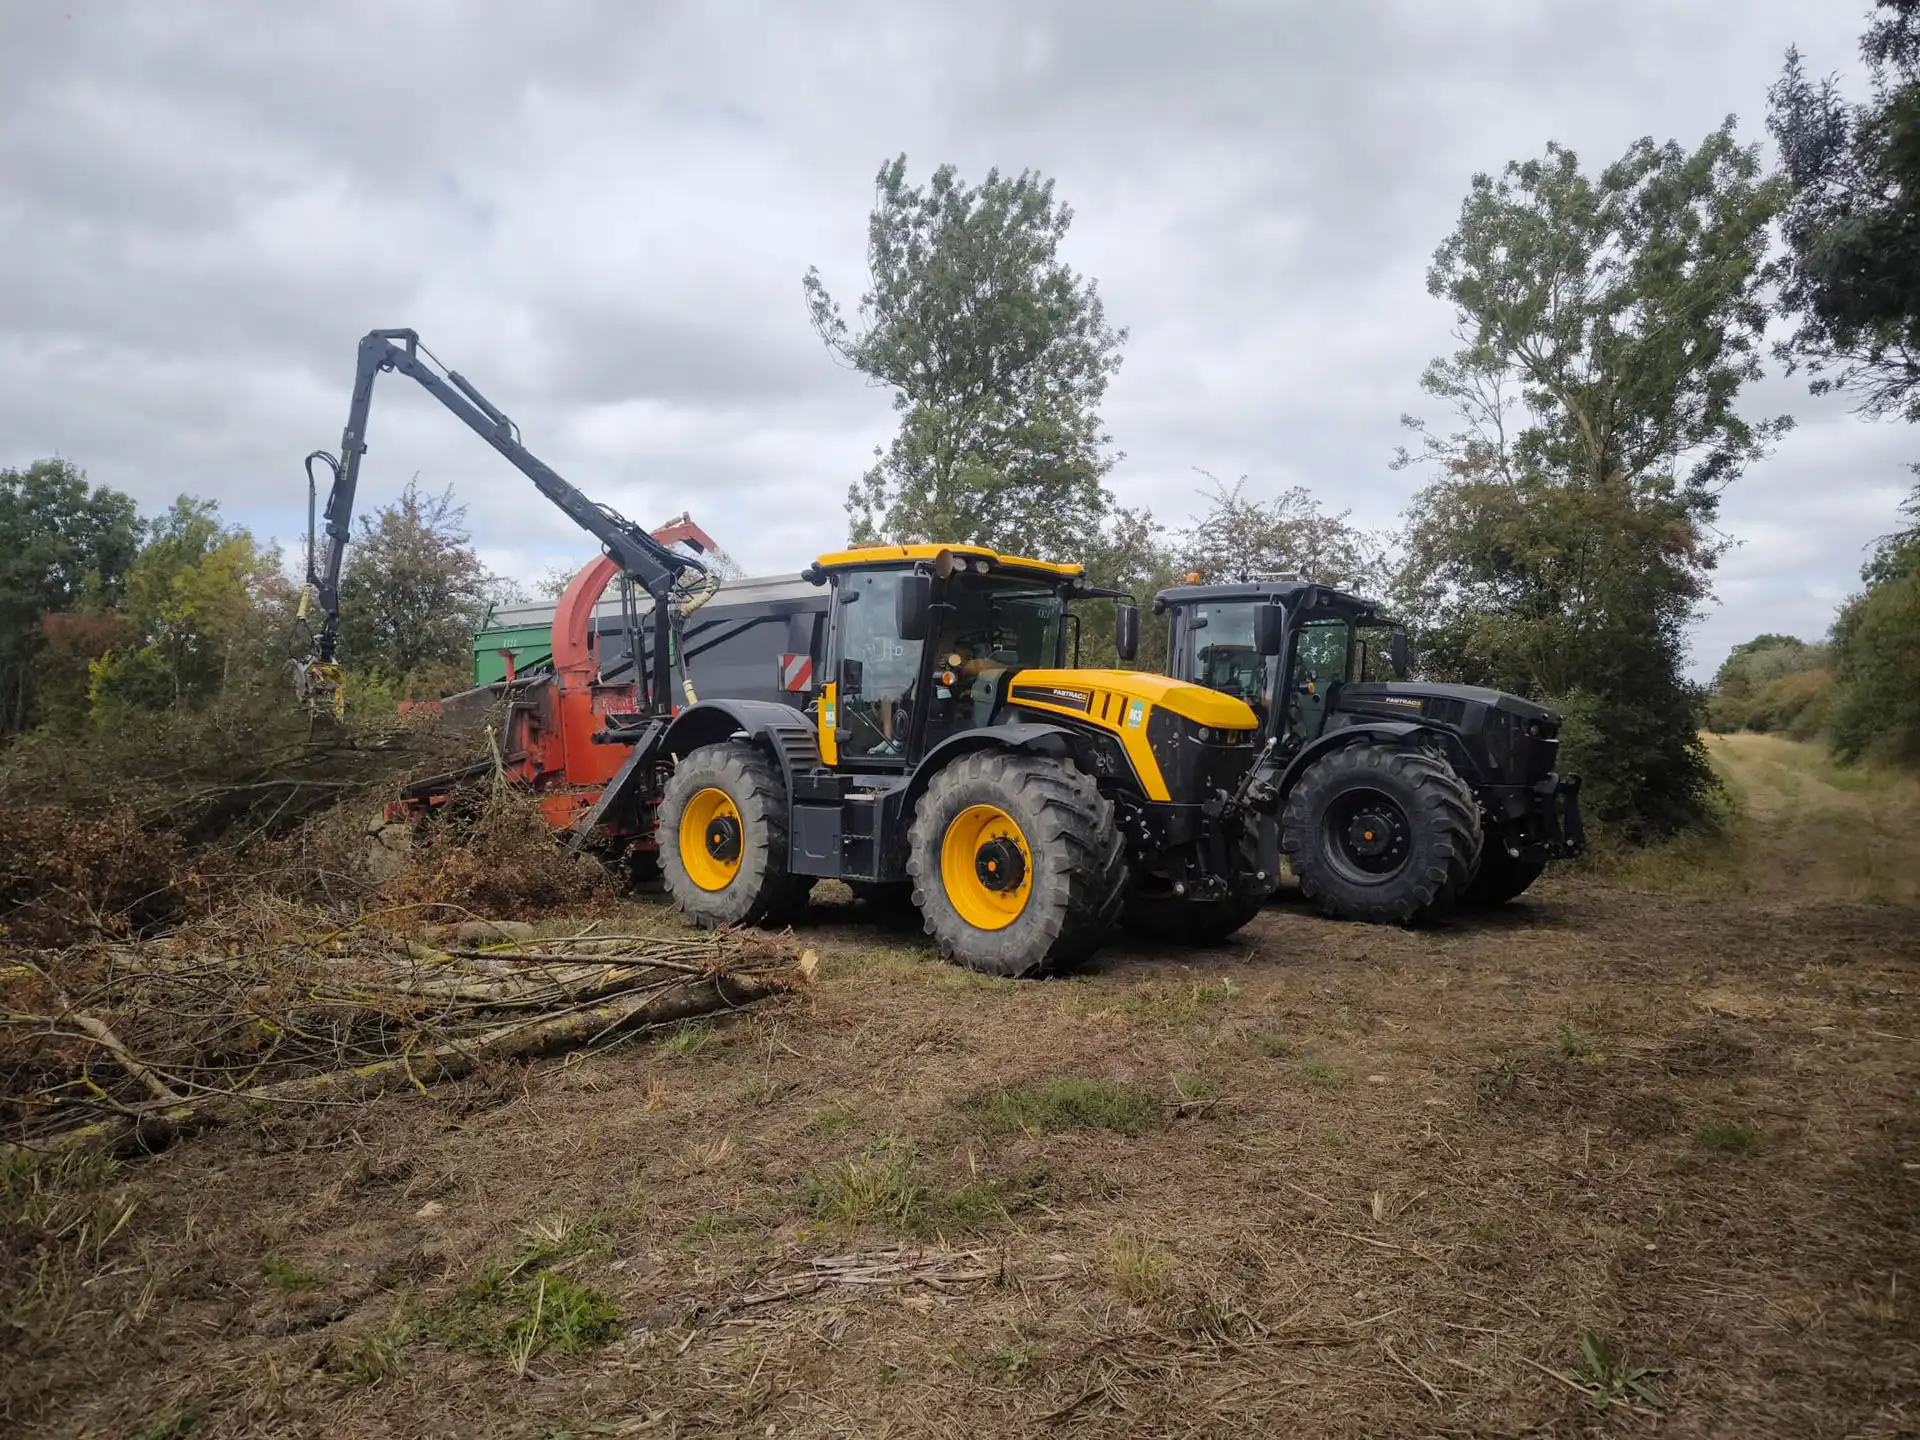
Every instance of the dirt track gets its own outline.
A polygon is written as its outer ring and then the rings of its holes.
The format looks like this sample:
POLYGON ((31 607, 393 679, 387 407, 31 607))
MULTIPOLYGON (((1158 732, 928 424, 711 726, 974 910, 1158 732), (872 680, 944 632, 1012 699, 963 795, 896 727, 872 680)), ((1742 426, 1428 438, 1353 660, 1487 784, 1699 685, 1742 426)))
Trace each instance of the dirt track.
POLYGON ((813 998, 666 1041, 317 1116, 289 1114, 185 1143, 117 1178, 141 1203, 60 1327, 10 1332, 2 1430, 64 1435, 1352 1435, 1668 1434, 1891 1437, 1920 1429, 1920 1318, 1914 1304, 1920 1141, 1913 1105, 1920 931, 1912 908, 1753 894, 1690 898, 1567 880, 1503 912, 1422 934, 1335 924, 1278 904, 1228 948, 1188 954, 1117 949, 1086 977, 1041 985, 984 981, 936 963, 920 946, 823 904, 812 928, 827 974, 813 998), (607 1298, 619 1318, 610 1345, 516 1364, 446 1324, 487 1262, 533 1255, 607 1298), (1100 1126, 1006 1104, 1061 1079, 1152 1102, 1100 1126), (1601 1374, 1581 1352, 1590 1333, 1621 1357, 1601 1374), (1620 1401, 1602 1413, 1579 1387, 1597 1384, 1620 1401))

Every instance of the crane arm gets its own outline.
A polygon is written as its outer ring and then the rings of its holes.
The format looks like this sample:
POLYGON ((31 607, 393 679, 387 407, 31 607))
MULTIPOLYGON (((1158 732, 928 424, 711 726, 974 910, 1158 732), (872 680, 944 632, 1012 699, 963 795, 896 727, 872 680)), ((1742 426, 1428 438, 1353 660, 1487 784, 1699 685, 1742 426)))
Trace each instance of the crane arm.
POLYGON ((598 541, 623 573, 649 595, 654 604, 655 696, 646 697, 650 706, 664 706, 670 660, 670 615, 674 589, 686 573, 705 574, 702 563, 670 548, 609 507, 593 501, 525 448, 515 424, 456 371, 444 369, 410 329, 373 330, 361 340, 350 408, 338 459, 319 451, 307 457, 310 483, 315 459, 327 463, 333 475, 322 519, 325 531, 324 552, 314 553, 315 528, 310 515, 308 583, 321 615, 307 676, 317 686, 338 685, 334 662, 339 626, 339 585, 348 544, 374 383, 383 370, 410 376, 531 480, 541 493, 598 541))

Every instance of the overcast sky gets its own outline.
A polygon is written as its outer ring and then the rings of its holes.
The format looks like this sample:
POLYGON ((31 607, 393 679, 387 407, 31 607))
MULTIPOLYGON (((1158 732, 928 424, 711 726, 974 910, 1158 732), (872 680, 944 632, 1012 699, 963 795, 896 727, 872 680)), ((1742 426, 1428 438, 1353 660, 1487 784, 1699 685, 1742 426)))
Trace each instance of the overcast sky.
MULTIPOLYGON (((301 455, 339 442, 358 335, 375 326, 411 326, 518 421, 531 448, 594 496, 649 522, 688 510, 752 572, 791 571, 844 538, 843 493, 892 429, 888 397, 830 361, 807 326, 799 280, 812 263, 849 306, 858 297, 874 171, 901 150, 917 178, 947 160, 975 179, 991 166, 1048 173, 1077 215, 1066 249, 1132 336, 1105 415, 1124 458, 1110 479, 1118 498, 1182 523, 1197 505, 1198 466, 1266 493, 1299 482, 1373 526, 1391 522, 1417 478, 1388 470, 1402 411, 1441 418, 1416 385, 1424 361, 1447 347, 1448 310, 1423 290, 1427 257, 1451 227, 1471 175, 1562 141, 1597 168, 1642 134, 1694 144, 1731 111, 1751 139, 1763 136, 1764 92, 1794 41, 1815 69, 1854 72, 1866 0, 1324 0, 695 3, 589 0, 286 4, 0 0, 0 466, 59 453, 154 508, 183 491, 217 498, 228 516, 290 543, 305 529, 301 455)), ((1722 526, 1736 542, 1694 641, 1696 673, 1762 629, 1819 636, 1910 481, 1911 438, 1775 378, 1749 394, 1753 414, 1793 412, 1801 427, 1725 496, 1722 526)), ((410 478, 456 488, 487 560, 523 580, 591 554, 591 543, 424 393, 390 376, 376 397, 362 503, 379 505, 410 478)))

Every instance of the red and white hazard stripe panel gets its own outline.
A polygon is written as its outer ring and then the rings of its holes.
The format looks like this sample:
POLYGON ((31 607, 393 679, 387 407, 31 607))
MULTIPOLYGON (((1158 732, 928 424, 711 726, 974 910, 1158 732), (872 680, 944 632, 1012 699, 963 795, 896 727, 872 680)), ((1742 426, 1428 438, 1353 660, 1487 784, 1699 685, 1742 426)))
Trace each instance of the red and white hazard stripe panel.
POLYGON ((808 691, 812 687, 813 665, 811 655, 783 653, 779 657, 781 688, 788 692, 808 691))

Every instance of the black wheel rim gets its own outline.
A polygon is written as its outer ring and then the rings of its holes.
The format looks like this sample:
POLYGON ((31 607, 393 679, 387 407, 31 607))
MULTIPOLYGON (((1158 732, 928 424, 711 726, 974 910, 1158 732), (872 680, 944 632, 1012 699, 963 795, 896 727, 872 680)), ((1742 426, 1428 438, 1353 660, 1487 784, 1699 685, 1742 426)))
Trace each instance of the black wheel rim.
POLYGON ((736 860, 741 856, 741 829, 738 821, 729 816, 719 816, 709 823, 705 835, 705 841, 708 852, 714 859, 725 862, 736 860))
POLYGON ((976 872, 981 882, 988 890, 999 893, 1017 890, 1026 877, 1025 860, 1018 847, 1009 839, 1002 837, 991 840, 978 851, 976 857, 976 872))
POLYGON ((1322 823, 1322 849, 1333 869, 1353 885, 1377 885, 1391 880, 1404 869, 1410 857, 1412 830, 1406 813, 1393 798, 1377 790, 1361 788, 1342 792, 1326 809, 1322 823))

